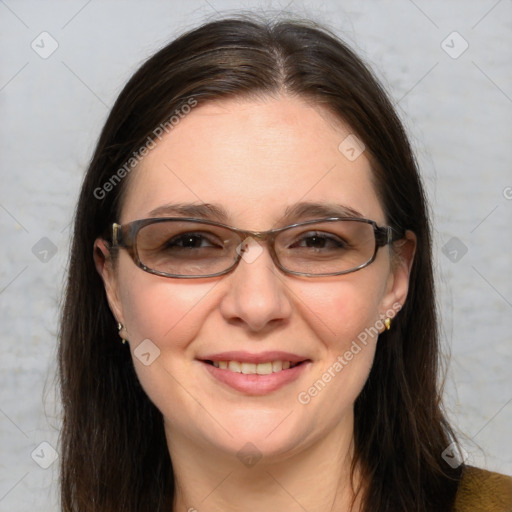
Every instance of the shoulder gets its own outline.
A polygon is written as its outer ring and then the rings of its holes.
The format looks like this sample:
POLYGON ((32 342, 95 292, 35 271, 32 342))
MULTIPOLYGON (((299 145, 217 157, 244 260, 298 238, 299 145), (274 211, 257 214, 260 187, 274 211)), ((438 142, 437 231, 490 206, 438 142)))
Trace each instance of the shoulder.
POLYGON ((469 466, 464 468, 462 477, 459 484, 454 507, 453 512, 512 512, 512 477, 469 466))

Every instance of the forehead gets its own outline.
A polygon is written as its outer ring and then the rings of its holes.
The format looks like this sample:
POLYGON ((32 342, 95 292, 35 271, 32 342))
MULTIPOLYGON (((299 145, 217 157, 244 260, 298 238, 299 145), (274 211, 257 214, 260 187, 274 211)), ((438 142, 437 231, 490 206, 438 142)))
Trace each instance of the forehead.
POLYGON ((199 104, 175 126, 144 158, 130 176, 123 204, 121 223, 150 216, 149 212, 165 205, 174 204, 209 204, 220 206, 235 225, 251 229, 267 229, 298 203, 339 204, 360 212, 364 216, 382 222, 384 217, 371 177, 371 166, 364 152, 355 159, 348 159, 338 146, 351 135, 351 128, 337 121, 327 111, 296 98, 281 97, 253 100, 226 100, 199 104))

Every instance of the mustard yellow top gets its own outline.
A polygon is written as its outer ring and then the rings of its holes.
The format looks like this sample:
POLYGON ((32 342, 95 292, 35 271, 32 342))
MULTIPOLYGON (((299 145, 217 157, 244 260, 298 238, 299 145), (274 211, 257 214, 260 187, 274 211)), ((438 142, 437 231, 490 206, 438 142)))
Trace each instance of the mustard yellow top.
POLYGON ((453 512, 512 512, 512 477, 469 466, 465 470, 459 485, 453 512))

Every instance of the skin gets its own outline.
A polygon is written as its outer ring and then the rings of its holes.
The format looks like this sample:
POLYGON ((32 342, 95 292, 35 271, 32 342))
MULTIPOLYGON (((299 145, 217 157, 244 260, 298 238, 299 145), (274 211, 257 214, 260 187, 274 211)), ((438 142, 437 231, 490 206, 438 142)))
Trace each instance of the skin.
MULTIPOLYGON (((398 258, 394 257, 389 247, 379 249, 375 262, 360 271, 336 277, 308 278, 287 275, 277 270, 265 248, 251 264, 243 260, 232 273, 218 278, 183 280, 153 276, 137 267, 124 249, 113 263, 102 239, 96 241, 95 259, 115 318, 125 326, 120 335, 129 340, 132 353, 141 341, 149 338, 162 352, 149 367, 133 357, 136 372, 148 396, 162 412, 177 485, 174 511, 304 511, 347 511, 353 495, 348 480, 353 448, 353 405, 366 380, 372 364, 377 340, 376 336, 306 405, 299 403, 297 394, 308 390, 366 328, 373 326, 394 306, 405 302, 415 245, 414 235, 408 232, 406 241, 400 245, 398 258), (203 354, 239 349, 254 353, 275 349, 295 353, 312 360, 298 379, 275 391, 262 396, 251 396, 229 388, 212 377, 197 359, 203 354), (236 454, 250 441, 263 457, 252 467, 244 466, 236 454)), ((371 180, 371 166, 364 153, 352 163, 337 148, 351 130, 300 98, 281 97, 252 100, 226 100, 199 105, 150 152, 131 176, 124 200, 120 223, 151 217, 151 210, 170 203, 209 203, 222 206, 227 212, 226 224, 255 231, 293 223, 281 219, 286 208, 303 201, 346 205, 383 226, 387 222, 371 180)))

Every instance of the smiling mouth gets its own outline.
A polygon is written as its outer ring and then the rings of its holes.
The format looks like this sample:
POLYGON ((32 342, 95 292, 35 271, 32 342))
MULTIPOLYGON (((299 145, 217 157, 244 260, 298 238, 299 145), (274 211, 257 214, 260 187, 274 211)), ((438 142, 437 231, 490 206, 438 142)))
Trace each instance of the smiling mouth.
POLYGON ((273 373, 277 373, 299 366, 307 361, 303 361, 293 363, 289 361, 278 360, 259 363, 254 363, 235 361, 219 361, 205 360, 204 362, 222 370, 226 370, 235 373, 240 373, 249 375, 253 374, 262 375, 269 375, 273 373))

